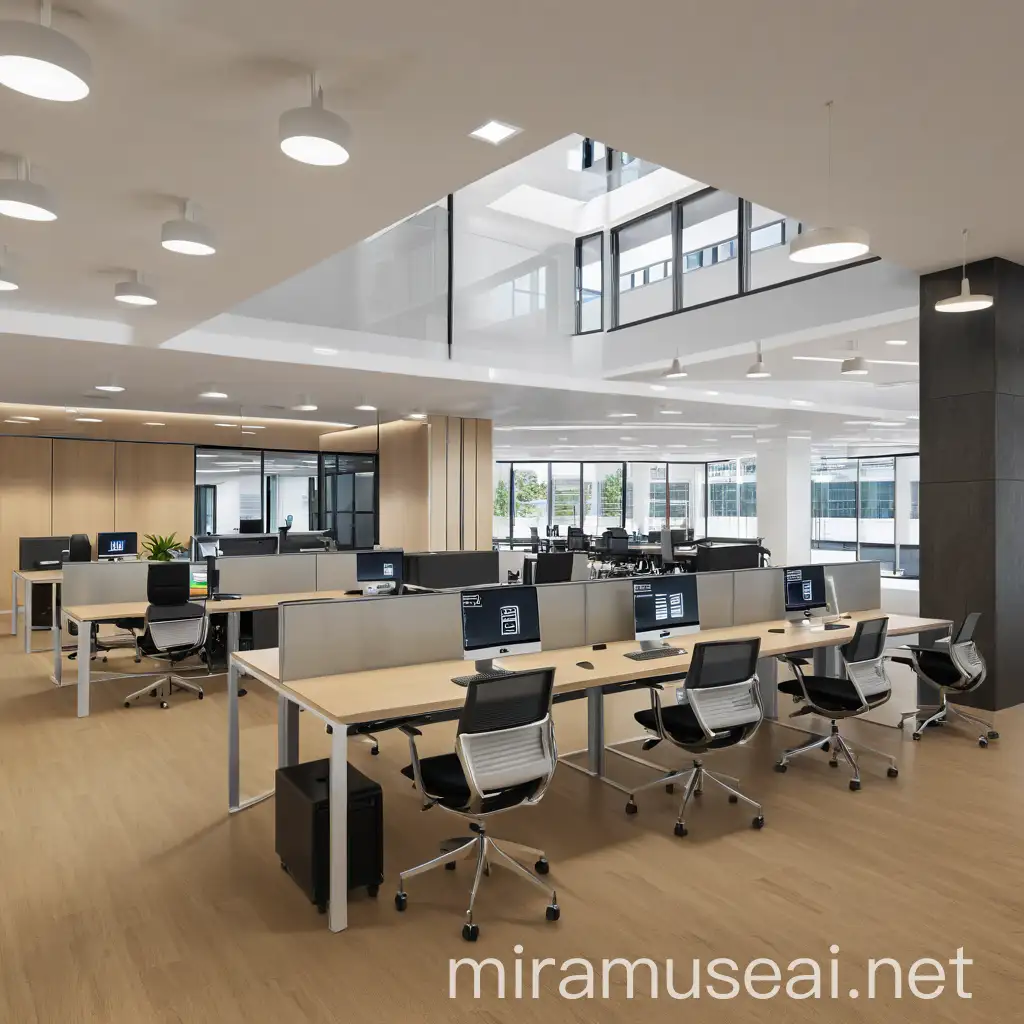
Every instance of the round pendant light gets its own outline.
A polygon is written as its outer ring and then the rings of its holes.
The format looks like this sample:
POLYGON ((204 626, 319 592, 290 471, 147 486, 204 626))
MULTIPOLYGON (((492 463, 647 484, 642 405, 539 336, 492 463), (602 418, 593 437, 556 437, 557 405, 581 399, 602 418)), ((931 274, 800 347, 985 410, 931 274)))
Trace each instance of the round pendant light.
POLYGON ((40 7, 40 22, 0 21, 0 84, 20 93, 44 100, 60 102, 74 102, 85 98, 90 93, 91 62, 88 54, 74 41, 51 27, 51 0, 42 0, 40 7))
POLYGON ((663 373, 663 377, 671 379, 684 378, 688 376, 687 372, 682 366, 678 358, 674 358, 669 368, 663 373))
POLYGON ((180 254, 198 256, 212 255, 217 251, 213 233, 210 228, 195 219, 194 208, 191 201, 185 200, 182 217, 163 223, 161 233, 161 244, 163 248, 180 254))
POLYGON ((963 252, 962 261, 962 272, 961 289, 959 294, 937 301, 934 309, 939 312, 952 313, 962 313, 982 310, 991 307, 994 302, 993 296, 981 293, 972 293, 966 271, 968 230, 963 228, 962 235, 963 252))
MULTIPOLYGON (((791 241, 789 247, 789 259, 797 263, 822 265, 844 261, 866 255, 870 249, 869 237, 865 231, 852 227, 820 227, 801 232, 791 241)), ((827 166, 825 206, 827 218, 831 216, 832 150, 832 113, 833 101, 829 100, 825 105, 827 113, 827 166)))
POLYGON ((757 341, 756 346, 756 359, 754 363, 749 366, 746 372, 747 379, 759 379, 770 378, 771 374, 764 363, 762 358, 761 343, 757 341))
POLYGON ((30 179, 30 167, 27 161, 19 159, 17 177, 0 179, 0 214, 16 219, 45 222, 57 219, 56 205, 50 192, 43 186, 30 179))
POLYGON ((862 356, 854 356, 843 360, 840 371, 842 375, 853 376, 865 375, 869 372, 866 362, 862 356))
POLYGON ((317 85, 316 76, 311 75, 311 101, 309 106, 291 109, 282 114, 279 121, 279 137, 281 150, 289 157, 299 162, 319 166, 341 166, 349 160, 349 148, 351 136, 351 128, 343 118, 323 107, 323 90, 317 85))
POLYGON ((119 282, 115 285, 114 298, 123 304, 132 306, 143 307, 155 306, 158 302, 155 289, 139 280, 138 273, 132 279, 119 282))

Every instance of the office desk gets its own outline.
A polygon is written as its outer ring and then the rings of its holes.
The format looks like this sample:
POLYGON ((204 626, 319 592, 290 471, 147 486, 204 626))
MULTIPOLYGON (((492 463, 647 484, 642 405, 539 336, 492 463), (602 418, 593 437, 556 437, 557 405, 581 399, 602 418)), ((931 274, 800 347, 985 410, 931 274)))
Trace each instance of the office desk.
MULTIPOLYGON (((106 604, 84 605, 61 608, 60 622, 55 620, 53 627, 54 655, 54 671, 53 680, 57 686, 62 685, 62 656, 61 637, 63 622, 74 622, 78 627, 77 658, 77 717, 89 716, 89 708, 91 673, 91 628, 94 623, 106 623, 124 619, 144 619, 148 605, 147 601, 124 601, 106 604)), ((245 595, 236 600, 207 601, 207 610, 209 615, 224 614, 228 616, 227 642, 229 655, 239 649, 240 613, 274 608, 284 602, 320 599, 341 599, 363 597, 338 590, 326 590, 313 592, 245 595)))
MULTIPOLYGON (((299 762, 299 708, 305 709, 331 726, 330 800, 332 808, 347 808, 347 734, 349 726, 454 711, 462 706, 467 690, 452 683, 451 677, 467 673, 467 662, 458 660, 325 676, 282 683, 279 677, 280 649, 232 653, 229 665, 228 766, 229 813, 238 812, 272 796, 273 790, 242 801, 240 791, 239 719, 238 690, 241 675, 252 676, 278 694, 278 764, 283 767, 299 762)), ((554 696, 585 692, 588 703, 588 770, 594 776, 604 776, 604 688, 616 684, 675 675, 689 668, 690 653, 669 659, 635 662, 622 655, 637 648, 635 642, 621 642, 598 652, 587 646, 502 658, 503 666, 517 670, 547 666, 556 668, 554 696), (594 664, 594 670, 581 669, 576 663, 584 660, 594 664)), ((682 638, 688 653, 697 642, 760 636, 762 659, 802 650, 839 646, 851 638, 857 621, 882 616, 881 610, 851 613, 850 630, 814 630, 784 622, 770 622, 701 631, 682 638), (786 627, 786 633, 768 633, 768 629, 786 627)), ((347 814, 331 813, 330 893, 347 894, 347 814)), ((949 621, 889 615, 889 636, 949 628, 949 621)), ((332 932, 347 928, 347 898, 330 900, 328 924, 332 932)))
POLYGON ((62 582, 63 574, 59 568, 51 570, 13 570, 12 578, 11 635, 17 635, 18 609, 18 580, 22 580, 24 593, 23 618, 25 633, 24 645, 26 653, 33 653, 32 642, 32 588, 37 585, 49 585, 53 593, 53 603, 56 607, 56 587, 62 582))

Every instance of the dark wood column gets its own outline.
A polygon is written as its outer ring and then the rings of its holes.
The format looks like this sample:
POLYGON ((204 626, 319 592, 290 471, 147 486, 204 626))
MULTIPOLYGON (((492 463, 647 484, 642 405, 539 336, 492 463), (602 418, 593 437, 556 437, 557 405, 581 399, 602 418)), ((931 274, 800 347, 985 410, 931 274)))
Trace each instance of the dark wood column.
POLYGON ((1024 702, 1024 266, 998 258, 967 265, 972 291, 994 295, 994 305, 987 310, 965 313, 938 313, 934 302, 959 291, 960 267, 923 276, 920 290, 920 614, 960 619, 970 610, 983 612, 976 638, 989 667, 988 681, 975 693, 975 706, 996 710, 1024 702))

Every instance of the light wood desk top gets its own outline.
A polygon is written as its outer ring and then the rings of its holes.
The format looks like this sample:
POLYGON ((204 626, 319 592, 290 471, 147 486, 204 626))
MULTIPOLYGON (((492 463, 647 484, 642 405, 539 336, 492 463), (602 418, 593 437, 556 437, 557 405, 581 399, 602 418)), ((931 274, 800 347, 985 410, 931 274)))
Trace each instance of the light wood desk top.
MULTIPOLYGON (((473 673, 472 662, 457 660, 333 675, 281 683, 279 679, 279 647, 233 654, 234 662, 271 687, 293 696, 301 705, 310 707, 332 722, 348 724, 449 710, 462 706, 466 690, 450 682, 452 677, 473 673)), ((590 645, 500 659, 503 667, 518 670, 540 667, 555 667, 555 694, 650 677, 655 678, 687 670, 691 661, 689 652, 676 658, 635 661, 622 656, 637 647, 635 641, 609 644, 606 650, 594 651, 590 645), (594 665, 593 671, 577 666, 582 660, 594 665)), ((756 637, 761 638, 761 658, 802 650, 837 645, 852 637, 857 622, 886 614, 877 610, 852 613, 844 622, 852 627, 846 630, 811 629, 782 621, 706 630, 680 638, 673 643, 690 651, 697 642, 756 637), (785 628, 785 633, 770 633, 770 628, 785 628)), ((950 621, 890 614, 887 634, 896 636, 949 628, 950 621)))
POLYGON ((50 569, 48 570, 14 570, 14 574, 26 581, 35 584, 50 584, 62 582, 63 573, 61 569, 50 569))
MULTIPOLYGON (((286 602, 322 599, 360 599, 362 594, 349 594, 341 590, 325 590, 312 592, 298 592, 275 594, 245 595, 235 600, 214 601, 203 598, 191 598, 195 602, 206 602, 208 614, 222 614, 269 609, 286 602)), ((143 618, 149 605, 148 601, 125 601, 102 604, 65 606, 63 610, 66 615, 78 621, 94 621, 127 618, 143 618)))

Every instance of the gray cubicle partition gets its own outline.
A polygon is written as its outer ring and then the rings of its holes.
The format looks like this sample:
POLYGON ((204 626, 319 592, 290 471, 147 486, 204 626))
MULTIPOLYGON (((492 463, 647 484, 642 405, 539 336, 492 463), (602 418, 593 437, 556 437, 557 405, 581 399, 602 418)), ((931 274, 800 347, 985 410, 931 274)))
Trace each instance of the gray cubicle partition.
POLYGON ((317 588, 317 555, 305 553, 245 556, 218 559, 217 565, 220 572, 220 590, 225 593, 237 593, 246 595, 314 592, 317 588))
POLYGON ((545 651, 586 645, 587 599, 588 583, 558 583, 537 586, 542 645, 545 651))
POLYGON ((64 607, 122 602, 146 601, 149 561, 121 561, 117 562, 68 562, 63 565, 62 590, 62 603, 64 607))
POLYGON ((734 614, 735 598, 735 579, 743 573, 726 571, 696 574, 699 613, 701 626, 705 628, 722 628, 737 624, 734 614))
POLYGON ((881 608, 881 585, 880 562, 852 561, 826 565, 825 570, 833 579, 840 612, 851 612, 881 608))
POLYGON ((356 573, 356 553, 352 551, 320 553, 315 554, 316 570, 316 590, 340 590, 347 591, 359 589, 356 573))
POLYGON ((615 642, 633 639, 635 635, 633 615, 633 580, 629 578, 590 581, 586 585, 586 644, 615 642))
MULTIPOLYGON (((733 578, 733 604, 731 625, 739 625, 785 618, 785 600, 782 568, 769 568, 739 570, 726 574, 733 578)), ((703 603, 700 610, 703 625, 703 603)))
POLYGON ((359 599, 304 602, 283 605, 280 610, 280 672, 282 681, 462 658, 460 595, 453 592, 359 599))

